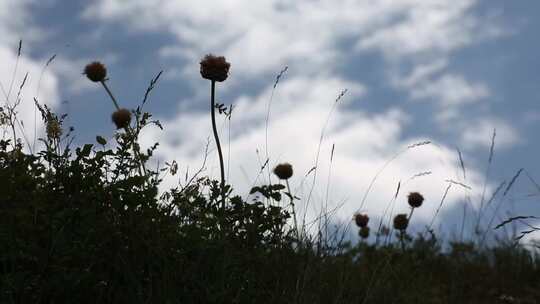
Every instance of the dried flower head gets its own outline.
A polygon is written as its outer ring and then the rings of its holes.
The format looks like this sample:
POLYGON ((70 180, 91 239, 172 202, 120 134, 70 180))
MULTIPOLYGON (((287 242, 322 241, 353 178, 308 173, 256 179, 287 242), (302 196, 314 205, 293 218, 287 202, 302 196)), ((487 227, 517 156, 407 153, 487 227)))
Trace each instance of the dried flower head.
POLYGON ((287 163, 281 163, 283 164, 279 164, 274 168, 273 173, 280 179, 286 180, 293 176, 293 169, 291 164, 287 163))
POLYGON ((364 227, 366 227, 369 221, 369 219, 368 215, 364 214, 358 214, 360 213, 356 214, 355 213, 354 219, 357 226, 361 228, 364 227))
POLYGON ((123 108, 116 111, 112 114, 112 120, 118 129, 122 128, 126 128, 129 124, 131 119, 131 113, 128 109, 123 108))
POLYGON ((407 215, 405 214, 399 214, 395 216, 394 221, 394 229, 403 231, 407 229, 409 221, 407 215))
POLYGON ((367 226, 363 226, 365 227, 361 227, 361 229, 359 231, 359 236, 363 239, 367 239, 369 237, 370 233, 370 228, 367 226))
POLYGON ((99 82, 104 81, 107 75, 107 71, 105 66, 101 63, 96 61, 91 63, 85 66, 84 73, 91 81, 95 82, 99 82))
POLYGON ((62 130, 61 125, 57 118, 52 116, 47 120, 46 127, 46 133, 48 138, 55 139, 59 139, 62 134, 62 130))
POLYGON ((223 56, 216 56, 211 54, 207 54, 200 62, 200 72, 202 77, 206 79, 221 82, 227 79, 230 65, 223 56))
POLYGON ((411 192, 408 196, 408 204, 413 208, 417 208, 421 206, 424 200, 424 197, 418 192, 411 192))

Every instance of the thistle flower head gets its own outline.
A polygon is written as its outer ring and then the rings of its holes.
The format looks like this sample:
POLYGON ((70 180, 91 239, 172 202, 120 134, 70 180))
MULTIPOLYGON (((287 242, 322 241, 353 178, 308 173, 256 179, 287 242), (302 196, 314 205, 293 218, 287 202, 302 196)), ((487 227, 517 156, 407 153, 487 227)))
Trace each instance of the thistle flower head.
POLYGON ((88 78, 89 79, 94 82, 99 82, 104 81, 107 75, 107 71, 105 66, 101 63, 96 61, 85 66, 84 73, 88 78))
POLYGON ((368 221, 369 223, 369 218, 367 214, 363 214, 357 213, 356 215, 355 213, 354 219, 357 226, 361 228, 366 227, 367 227, 368 221))
POLYGON ((62 130, 61 125, 57 118, 52 116, 47 120, 46 127, 46 133, 48 138, 55 139, 59 139, 62 134, 62 130))
POLYGON ((365 227, 361 227, 361 229, 359 231, 359 236, 363 239, 367 239, 369 237, 370 233, 370 228, 367 226, 363 226, 365 227))
POLYGON ((418 192, 411 192, 408 196, 408 204, 413 208, 417 208, 421 206, 424 200, 424 197, 418 192))
POLYGON ((399 214, 395 216, 393 224, 394 224, 394 229, 403 231, 407 229, 409 221, 407 215, 405 214, 399 214))
POLYGON ((279 164, 274 168, 273 173, 280 179, 286 180, 293 176, 293 169, 291 164, 287 163, 281 163, 283 164, 279 164))
POLYGON ((211 54, 207 54, 200 62, 200 72, 202 77, 209 80, 221 82, 227 79, 230 65, 223 56, 216 56, 211 54))
POLYGON ((128 109, 123 108, 116 111, 112 114, 112 120, 118 129, 122 128, 126 128, 129 124, 131 119, 131 113, 128 109))

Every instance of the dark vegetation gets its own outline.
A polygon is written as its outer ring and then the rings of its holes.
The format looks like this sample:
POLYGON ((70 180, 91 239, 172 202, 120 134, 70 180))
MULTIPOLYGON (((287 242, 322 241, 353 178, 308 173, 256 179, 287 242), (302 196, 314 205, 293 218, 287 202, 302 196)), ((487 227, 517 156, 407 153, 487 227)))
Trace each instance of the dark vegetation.
MULTIPOLYGON (((248 201, 237 195, 224 179, 218 181, 195 175, 188 184, 163 192, 157 191, 164 173, 176 174, 174 163, 163 170, 150 170, 148 163, 156 146, 142 152, 137 142, 139 131, 150 124, 161 125, 139 107, 126 116, 119 112, 113 120, 119 130, 112 145, 98 135, 96 143, 71 148, 69 131, 64 134, 63 116, 59 117, 36 100, 46 128, 42 151, 29 153, 16 134, 17 124, 14 107, 3 107, 1 114, 5 128, 13 131, 13 138, 6 137, 0 141, 0 303, 537 303, 540 298, 540 266, 536 255, 513 242, 501 242, 488 246, 474 240, 444 243, 432 233, 409 235, 407 227, 412 215, 399 215, 394 222, 395 229, 378 229, 376 242, 360 241, 327 242, 321 236, 325 231, 307 235, 297 223, 294 212, 295 197, 289 191, 288 180, 293 174, 292 167, 285 164, 274 171, 283 183, 257 186, 251 191, 258 196, 248 201)), ((118 111, 122 111, 106 85, 106 73, 93 65, 96 74, 87 75, 91 80, 103 84, 118 111)), ((367 215, 356 215, 361 237, 370 235, 367 215)), ((423 199, 418 192, 408 196, 412 210, 421 206, 423 199)), ((214 91, 215 81, 223 81, 223 73, 212 71, 208 75, 214 91)), ((219 60, 208 63, 225 66, 219 60)), ((157 80, 158 76, 152 81, 148 94, 157 80)))

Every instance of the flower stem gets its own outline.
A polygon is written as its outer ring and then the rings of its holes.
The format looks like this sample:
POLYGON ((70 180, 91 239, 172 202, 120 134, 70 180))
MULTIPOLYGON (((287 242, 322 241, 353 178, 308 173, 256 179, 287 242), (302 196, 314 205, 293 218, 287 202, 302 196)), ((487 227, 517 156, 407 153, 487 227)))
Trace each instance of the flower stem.
POLYGON ((300 241, 300 234, 298 228, 297 219, 295 210, 294 197, 291 191, 290 185, 289 184, 288 179, 284 180, 286 181, 287 188, 290 196, 290 201, 293 218, 294 226, 296 233, 298 241, 300 241))
POLYGON ((404 240, 405 230, 400 230, 400 241, 402 252, 405 252, 405 244, 404 240))
POLYGON ((104 88, 110 97, 113 102, 114 105, 116 109, 117 110, 121 109, 120 108, 118 103, 114 96, 106 84, 105 81, 101 81, 101 83, 104 88))
POLYGON ((218 134, 216 126, 215 115, 215 82, 213 79, 211 82, 211 116, 213 132, 214 137, 217 147, 219 158, 220 163, 221 183, 222 206, 223 210, 225 207, 225 195, 224 191, 225 185, 224 164, 222 152, 218 134))
MULTIPOLYGON (((133 141, 132 144, 133 150, 135 154, 135 155, 138 159, 140 164, 139 170, 139 174, 142 176, 143 174, 146 175, 146 169, 138 150, 136 149, 135 148, 135 139, 136 141, 135 135, 130 126, 129 125, 125 127, 125 129, 129 136, 131 136, 133 141)), ((100 82, 110 97, 116 109, 116 110, 120 110, 119 104, 109 88, 106 84, 104 80, 100 82)))
POLYGON ((411 208, 411 210, 409 214, 408 219, 409 225, 410 223, 410 221, 414 212, 415 208, 413 208, 415 207, 411 208))

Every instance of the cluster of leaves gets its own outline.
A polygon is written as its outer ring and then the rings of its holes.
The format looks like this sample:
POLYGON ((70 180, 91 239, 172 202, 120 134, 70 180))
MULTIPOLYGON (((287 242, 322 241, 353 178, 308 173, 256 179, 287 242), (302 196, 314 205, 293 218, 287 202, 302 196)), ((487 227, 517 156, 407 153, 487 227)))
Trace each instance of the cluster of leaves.
MULTIPOLYGON (((99 145, 87 144, 72 151, 69 146, 61 147, 62 139, 58 133, 50 134, 43 140, 46 149, 36 154, 25 153, 21 144, 8 139, 0 140, 0 284, 0 303, 101 303, 126 303, 180 301, 195 302, 202 298, 215 302, 221 299, 249 299, 252 284, 261 283, 257 278, 261 265, 256 264, 272 252, 290 248, 290 238, 286 228, 288 213, 280 207, 266 205, 259 201, 247 203, 238 196, 232 196, 230 186, 226 190, 226 205, 222 207, 221 190, 217 182, 206 178, 200 178, 187 187, 173 189, 159 196, 158 187, 161 181, 157 173, 144 167, 157 145, 142 153, 136 141, 139 131, 150 122, 150 114, 134 111, 137 123, 132 132, 120 132, 115 135, 116 147, 108 149, 106 139, 99 136, 95 139, 99 145)), ((45 121, 50 118, 61 127, 61 121, 46 108, 40 107, 45 121)))

